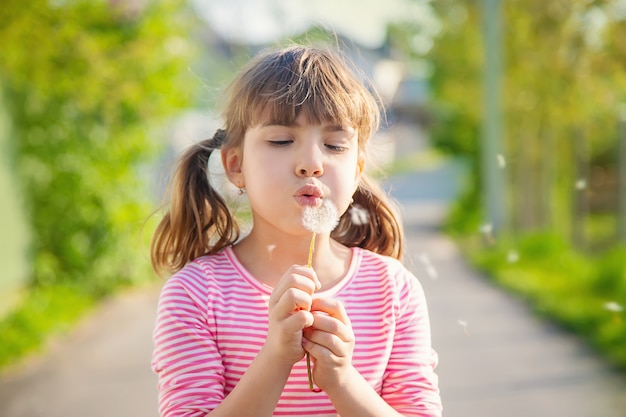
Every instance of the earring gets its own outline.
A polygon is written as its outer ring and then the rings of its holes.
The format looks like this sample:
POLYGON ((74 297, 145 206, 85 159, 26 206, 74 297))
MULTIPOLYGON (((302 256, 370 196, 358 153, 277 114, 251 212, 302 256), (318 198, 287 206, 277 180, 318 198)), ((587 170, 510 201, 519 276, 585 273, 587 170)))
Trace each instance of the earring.
POLYGON ((238 190, 237 194, 240 196, 244 194, 245 192, 245 188, 239 187, 238 190))

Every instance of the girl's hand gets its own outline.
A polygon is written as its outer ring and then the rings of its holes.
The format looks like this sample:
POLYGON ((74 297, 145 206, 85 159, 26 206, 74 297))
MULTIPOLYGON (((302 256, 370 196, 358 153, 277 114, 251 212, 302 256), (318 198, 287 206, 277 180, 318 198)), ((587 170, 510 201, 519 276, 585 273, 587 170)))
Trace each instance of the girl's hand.
POLYGON ((305 353, 302 343, 303 329, 313 325, 314 319, 310 311, 313 301, 312 296, 316 289, 320 288, 320 283, 313 269, 303 266, 293 265, 287 270, 274 289, 269 301, 269 323, 268 334, 264 349, 268 353, 279 360, 287 362, 290 366, 302 359, 305 353))
POLYGON ((350 374, 349 370, 352 366, 352 356, 354 349, 355 340, 350 321, 344 307, 337 299, 314 299, 311 308, 314 320, 312 326, 304 330, 303 348, 310 353, 314 362, 313 375, 314 382, 319 388, 325 391, 341 385, 345 377, 350 374))

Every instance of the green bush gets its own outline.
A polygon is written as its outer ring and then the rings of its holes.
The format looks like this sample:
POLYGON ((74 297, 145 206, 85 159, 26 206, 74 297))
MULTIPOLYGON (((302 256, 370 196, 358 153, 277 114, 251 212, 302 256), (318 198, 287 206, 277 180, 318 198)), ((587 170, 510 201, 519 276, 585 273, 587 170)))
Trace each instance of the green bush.
POLYGON ((0 80, 12 129, 12 150, 31 234, 29 281, 20 305, 0 321, 0 368, 40 345, 51 334, 62 332, 99 298, 122 286, 152 277, 141 241, 141 229, 152 207, 151 165, 164 143, 164 128, 175 115, 192 104, 194 83, 188 68, 195 53, 190 32, 194 26, 194 18, 184 0, 162 0, 157 2, 61 1, 33 0, 26 4, 16 0, 4 0, 0 9, 0 80))
POLYGON ((40 348, 51 337, 66 333, 84 313, 93 306, 95 300, 92 294, 86 293, 78 287, 62 286, 33 289, 19 306, 0 321, 0 334, 2 334, 2 343, 0 347, 0 369, 12 364, 15 360, 33 352, 40 348))
POLYGON ((531 305, 537 313, 556 321, 565 328, 581 336, 600 352, 616 368, 626 371, 626 355, 623 348, 626 344, 626 315, 624 311, 626 304, 626 264, 623 248, 618 248, 605 255, 596 257, 578 252, 568 247, 560 237, 543 234, 529 236, 519 239, 516 245, 502 241, 493 246, 462 245, 467 255, 476 267, 487 273, 495 282, 519 295, 531 305), (512 247, 516 254, 513 262, 510 255, 512 247))
POLYGON ((97 293, 106 293, 121 283, 137 279, 138 232, 150 206, 146 204, 149 190, 139 171, 154 157, 160 141, 156 135, 170 116, 190 103, 192 83, 182 79, 192 51, 188 31, 190 21, 180 0, 150 2, 141 10, 131 10, 124 3, 81 1, 64 2, 32 1, 27 8, 19 1, 7 0, 0 9, 0 36, 3 40, 0 62, 0 79, 3 84, 15 133, 17 167, 25 197, 27 213, 33 234, 31 283, 36 286, 79 283, 97 293))

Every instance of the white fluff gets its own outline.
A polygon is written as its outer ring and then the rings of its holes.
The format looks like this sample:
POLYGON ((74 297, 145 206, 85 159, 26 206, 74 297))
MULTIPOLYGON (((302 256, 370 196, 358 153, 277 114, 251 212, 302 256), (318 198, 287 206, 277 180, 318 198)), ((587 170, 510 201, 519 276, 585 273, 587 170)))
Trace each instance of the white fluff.
POLYGON ((308 206, 304 208, 303 215, 303 225, 309 230, 317 234, 322 234, 331 232, 338 224, 339 220, 338 210, 330 200, 324 199, 322 205, 318 207, 314 207, 308 206))

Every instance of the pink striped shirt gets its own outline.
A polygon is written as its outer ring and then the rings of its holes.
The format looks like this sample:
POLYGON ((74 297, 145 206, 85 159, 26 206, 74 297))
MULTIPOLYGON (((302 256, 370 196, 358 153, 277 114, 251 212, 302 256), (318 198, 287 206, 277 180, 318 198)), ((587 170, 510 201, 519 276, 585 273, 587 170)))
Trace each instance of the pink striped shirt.
MULTIPOLYGON (((170 278, 162 289, 154 335, 153 369, 158 374, 159 408, 163 417, 186 416, 203 416, 213 410, 236 385, 264 343, 268 328, 268 303, 272 289, 256 280, 240 263, 230 247, 217 254, 196 259, 170 278)), ((319 292, 318 297, 334 297, 343 303, 351 321, 356 340, 352 364, 378 393, 395 409, 404 415, 432 417, 441 415, 441 403, 434 368, 438 359, 431 346, 429 318, 423 291, 417 279, 396 260, 354 247, 351 265, 344 279, 328 290, 319 292)), ((306 364, 304 359, 294 365, 289 379, 274 412, 274 416, 338 416, 326 393, 311 393, 308 388, 306 364)))

